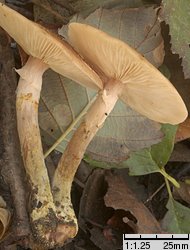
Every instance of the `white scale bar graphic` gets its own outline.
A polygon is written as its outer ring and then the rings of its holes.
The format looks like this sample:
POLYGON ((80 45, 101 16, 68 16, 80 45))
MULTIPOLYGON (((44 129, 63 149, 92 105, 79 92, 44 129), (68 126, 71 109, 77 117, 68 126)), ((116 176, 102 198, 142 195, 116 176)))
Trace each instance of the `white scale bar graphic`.
POLYGON ((154 250, 169 250, 167 249, 176 250, 190 250, 190 238, 189 234, 124 234, 123 237, 123 250, 147 250, 145 249, 154 250))

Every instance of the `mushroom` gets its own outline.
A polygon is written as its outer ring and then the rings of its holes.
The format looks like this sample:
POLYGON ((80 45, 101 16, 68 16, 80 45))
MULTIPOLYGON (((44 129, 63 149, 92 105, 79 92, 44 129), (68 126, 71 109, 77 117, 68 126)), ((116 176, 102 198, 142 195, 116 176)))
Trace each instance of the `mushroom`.
POLYGON ((61 158, 55 173, 53 181, 53 187, 54 201, 59 204, 57 209, 64 218, 64 212, 71 213, 70 198, 71 185, 76 171, 88 145, 98 130, 103 126, 104 122, 114 107, 119 98, 125 103, 143 115, 155 121, 163 123, 177 124, 185 120, 187 116, 187 111, 182 99, 171 83, 153 66, 141 55, 125 43, 95 28, 85 24, 75 23, 70 23, 68 33, 69 40, 75 49, 98 74, 102 80, 104 89, 100 89, 97 98, 88 111, 84 119, 68 144, 61 158), (64 206, 64 210, 60 209, 64 206))
POLYGON ((0 25, 24 50, 30 57, 22 69, 16 70, 20 77, 17 90, 16 103, 18 130, 20 141, 21 150, 25 168, 27 173, 31 189, 30 206, 30 214, 31 222, 35 237, 47 247, 52 247, 55 245, 62 245, 65 240, 76 235, 76 218, 69 213, 67 217, 63 218, 57 213, 52 194, 46 167, 45 165, 38 122, 38 107, 42 82, 42 76, 45 70, 49 68, 77 82, 96 89, 102 88, 102 83, 99 77, 81 58, 67 43, 37 24, 27 19, 15 11, 0 3, 0 25))

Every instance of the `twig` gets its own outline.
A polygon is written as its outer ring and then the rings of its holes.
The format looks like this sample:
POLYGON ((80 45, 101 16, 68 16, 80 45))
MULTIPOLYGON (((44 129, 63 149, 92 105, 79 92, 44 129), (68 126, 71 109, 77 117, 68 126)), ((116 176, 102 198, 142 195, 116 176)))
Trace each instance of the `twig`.
POLYGON ((0 29, 0 63, 1 67, 0 78, 0 92, 1 96, 0 115, 1 121, 2 141, 4 149, 3 160, 1 166, 1 173, 5 181, 8 185, 10 189, 12 197, 15 210, 15 215, 16 221, 14 221, 15 227, 16 225, 15 237, 24 237, 30 234, 29 222, 26 207, 26 203, 25 190, 23 182, 24 179, 23 174, 23 165, 21 157, 19 142, 17 133, 15 101, 15 91, 17 83, 16 79, 16 75, 13 69, 14 65, 13 56, 8 44, 8 40, 5 32, 0 29))
POLYGON ((163 183, 150 197, 143 203, 146 204, 152 200, 155 196, 165 185, 165 183, 163 183))

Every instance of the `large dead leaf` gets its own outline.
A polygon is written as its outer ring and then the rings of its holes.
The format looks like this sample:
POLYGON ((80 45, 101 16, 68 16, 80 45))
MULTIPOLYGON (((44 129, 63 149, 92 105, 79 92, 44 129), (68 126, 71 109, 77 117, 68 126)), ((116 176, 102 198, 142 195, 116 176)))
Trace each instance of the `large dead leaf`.
MULTIPOLYGON (((88 147, 87 152, 93 159, 104 161, 121 161, 126 159, 131 151, 137 150, 141 148, 148 147, 151 145, 160 141, 162 137, 162 133, 160 131, 160 125, 140 115, 128 107, 119 100, 114 109, 109 116, 104 124, 88 147)), ((42 136, 48 145, 52 145, 62 134, 75 119, 96 93, 91 90, 83 87, 51 71, 49 71, 45 76, 41 97, 39 113, 39 120, 42 131, 42 136)), ((63 152, 75 129, 74 128, 56 149, 63 152)))
POLYGON ((187 141, 181 142, 180 143, 176 143, 170 159, 170 161, 177 162, 190 162, 189 146, 190 140, 188 139, 187 141))
POLYGON ((184 122, 179 125, 178 128, 176 135, 175 142, 178 142, 184 140, 188 138, 190 138, 190 120, 188 117, 184 122))
MULTIPOLYGON (((137 199, 135 195, 130 189, 122 178, 115 175, 110 174, 106 176, 106 180, 108 184, 108 191, 104 197, 105 203, 107 207, 111 207, 117 210, 121 209, 127 212, 130 212, 132 216, 130 217, 133 219, 128 218, 128 221, 132 221, 135 225, 135 226, 137 233, 142 234, 148 234, 161 233, 161 229, 158 223, 148 209, 144 206, 142 202, 137 199)), ((125 222, 124 218, 123 219, 125 222)))
POLYGON ((108 171, 96 169, 88 179, 83 192, 81 199, 79 217, 79 224, 82 230, 90 234, 90 238, 96 246, 103 250, 107 250, 109 249, 116 250, 121 248, 122 242, 122 233, 161 233, 160 225, 149 211, 129 188, 124 179, 108 171))
POLYGON ((174 197, 176 200, 180 200, 184 201, 188 204, 190 205, 190 183, 188 181, 189 181, 189 177, 187 177, 186 177, 185 180, 185 181, 181 181, 179 182, 180 186, 180 188, 174 188, 173 193, 174 197), (186 179, 187 178, 187 179, 186 181, 186 179))
MULTIPOLYGON (((164 57, 164 50, 163 37, 162 39, 160 24, 158 20, 157 10, 152 7, 147 8, 143 7, 142 8, 128 9, 129 8, 121 9, 114 9, 110 10, 104 9, 98 9, 90 15, 85 19, 80 15, 75 15, 70 22, 74 22, 85 23, 100 29, 106 32, 112 36, 118 38, 123 41, 127 43, 132 47, 145 56, 154 66, 158 67, 162 64, 164 57)), ((58 32, 64 36, 67 36, 67 27, 63 26, 62 30, 58 32)))
POLYGON ((75 12, 75 13, 79 13, 83 16, 86 17, 97 9, 101 7, 108 8, 136 8, 142 6, 144 5, 142 4, 146 4, 146 0, 124 0, 126 1, 120 0, 95 0, 97 1, 91 0, 71 0, 70 3, 70 4, 75 12))
POLYGON ((43 21, 43 23, 60 26, 67 23, 69 21, 71 13, 70 12, 69 8, 66 7, 66 3, 65 5, 62 0, 62 4, 59 4, 54 1, 44 0, 32 0, 32 1, 34 4, 34 20, 37 21, 43 21))
MULTIPOLYGON (((159 142, 162 136, 159 124, 147 119, 131 109, 119 101, 110 115, 104 125, 90 144, 86 152, 94 159, 101 161, 121 161, 127 159, 130 152, 146 147, 159 142)), ((159 23, 157 19, 157 14, 151 6, 150 8, 117 10, 98 10, 92 14, 85 20, 77 16, 77 20, 88 23, 100 28, 114 36, 119 38, 133 46, 142 53, 155 65, 159 66, 163 59, 164 54, 162 46, 163 42, 160 31, 159 23)), ((50 71, 45 74, 41 98, 40 109, 40 126, 42 130, 42 134, 47 144, 52 145, 76 118, 83 109, 89 102, 96 93, 79 85, 55 73, 50 71)), ((63 152, 67 144, 73 133, 74 129, 56 149, 63 152)))
POLYGON ((55 23, 58 25, 63 25, 63 23, 67 23, 74 14, 79 13, 84 17, 95 11, 97 9, 101 7, 110 8, 115 8, 113 7, 120 8, 134 8, 138 7, 143 6, 143 2, 147 2, 143 0, 124 0, 126 1, 120 0, 95 0, 97 1, 91 0, 64 0, 66 1, 60 0, 31 0, 34 4, 34 16, 35 20, 40 20, 44 22, 45 23, 51 23, 51 24, 55 23))

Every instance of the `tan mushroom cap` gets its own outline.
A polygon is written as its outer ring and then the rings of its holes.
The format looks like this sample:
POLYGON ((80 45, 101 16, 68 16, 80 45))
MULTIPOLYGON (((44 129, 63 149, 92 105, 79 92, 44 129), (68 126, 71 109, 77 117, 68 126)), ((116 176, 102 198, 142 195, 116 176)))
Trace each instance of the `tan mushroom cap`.
POLYGON ((102 82, 98 76, 65 41, 63 41, 55 35, 51 33, 41 26, 29 20, 17 12, 8 7, 1 3, 0 4, 0 25, 24 50, 28 54, 32 56, 40 59, 52 69, 58 73, 67 77, 87 87, 96 88, 94 89, 102 88, 102 82))
POLYGON ((158 122, 164 123, 177 124, 185 120, 188 113, 185 105, 182 99, 172 84, 151 64, 142 56, 137 52, 125 43, 95 28, 85 24, 71 23, 69 25, 69 29, 68 33, 70 42, 74 47, 95 70, 109 79, 116 79, 118 83, 122 85, 122 92, 119 97, 136 111, 149 118, 158 122))

